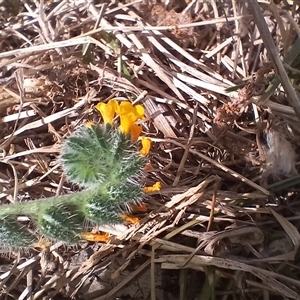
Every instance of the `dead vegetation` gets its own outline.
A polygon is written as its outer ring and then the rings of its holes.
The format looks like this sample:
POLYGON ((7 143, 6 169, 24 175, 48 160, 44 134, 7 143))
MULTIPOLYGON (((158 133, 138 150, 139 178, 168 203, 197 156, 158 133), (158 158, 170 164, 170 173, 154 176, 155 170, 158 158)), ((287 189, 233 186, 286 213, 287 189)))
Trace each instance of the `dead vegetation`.
MULTIPOLYGON (((145 0, 131 2, 79 1, 2 1, 0 5, 0 203, 5 204, 73 192, 77 189, 64 180, 58 159, 61 142, 75 128, 89 121, 100 122, 100 116, 94 109, 95 104, 112 98, 144 104, 147 116, 143 133, 154 141, 149 159, 153 167, 148 173, 147 180, 149 185, 159 180, 163 185, 162 191, 146 198, 148 212, 140 217, 140 224, 115 228, 90 228, 95 231, 102 229, 113 233, 109 244, 83 243, 75 247, 56 243, 23 252, 10 251, 2 256, 0 272, 1 299, 112 299, 129 295, 131 299, 299 299, 300 282, 299 277, 299 189, 298 162, 300 104, 299 97, 299 54, 300 50, 299 5, 297 1, 276 3, 249 1, 178 1, 157 3, 145 0)), ((26 217, 21 216, 25 226, 31 226, 26 217)))

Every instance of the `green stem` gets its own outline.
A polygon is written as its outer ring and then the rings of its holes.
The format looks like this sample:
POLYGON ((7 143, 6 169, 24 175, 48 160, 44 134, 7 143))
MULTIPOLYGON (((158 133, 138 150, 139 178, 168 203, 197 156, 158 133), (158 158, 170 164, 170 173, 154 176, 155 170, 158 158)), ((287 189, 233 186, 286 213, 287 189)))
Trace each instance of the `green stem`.
POLYGON ((86 190, 71 194, 57 197, 53 197, 31 201, 15 203, 16 204, 2 205, 0 211, 0 217, 8 215, 38 215, 42 212, 51 207, 56 206, 63 205, 61 204, 68 205, 73 205, 76 207, 80 207, 86 202, 87 198, 91 197, 99 192, 98 186, 97 188, 86 190))

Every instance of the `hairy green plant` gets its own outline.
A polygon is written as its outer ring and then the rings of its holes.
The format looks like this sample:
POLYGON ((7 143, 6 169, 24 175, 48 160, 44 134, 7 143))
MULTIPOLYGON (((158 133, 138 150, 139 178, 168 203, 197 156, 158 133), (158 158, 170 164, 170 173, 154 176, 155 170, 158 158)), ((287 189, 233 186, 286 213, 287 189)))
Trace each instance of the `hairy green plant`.
POLYGON ((0 206, 0 244, 9 247, 27 247, 33 244, 34 237, 15 220, 18 215, 27 215, 36 226, 39 232, 49 238, 75 244, 80 238, 80 234, 84 229, 86 222, 89 221, 100 224, 116 224, 122 221, 121 214, 130 211, 130 204, 137 204, 141 202, 143 197, 142 180, 146 160, 139 153, 136 144, 131 141, 130 135, 125 134, 109 124, 104 125, 93 125, 89 127, 81 127, 68 137, 62 147, 61 156, 62 167, 69 181, 80 186, 83 190, 71 194, 0 206))

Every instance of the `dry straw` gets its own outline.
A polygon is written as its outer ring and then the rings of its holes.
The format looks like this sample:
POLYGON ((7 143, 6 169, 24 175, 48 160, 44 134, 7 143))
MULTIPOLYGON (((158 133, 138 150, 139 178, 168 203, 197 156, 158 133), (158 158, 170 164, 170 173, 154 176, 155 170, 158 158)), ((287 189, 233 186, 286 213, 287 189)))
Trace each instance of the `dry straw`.
MULTIPOLYGON (((228 299, 246 297, 250 299, 281 297, 299 300, 298 260, 299 234, 298 156, 299 138, 299 6, 297 2, 239 1, 170 1, 159 4, 149 1, 73 1, 3 1, 0 5, 0 197, 2 205, 74 193, 80 189, 65 180, 58 158, 63 141, 79 127, 89 121, 102 122, 94 106, 113 98, 120 102, 128 100, 145 108, 146 119, 142 120, 143 134, 154 141, 149 157, 152 167, 147 170, 147 186, 159 181, 163 186, 162 191, 150 193, 146 198, 147 212, 138 213, 139 223, 132 225, 124 223, 114 227, 94 226, 89 228, 91 233, 110 232, 110 240, 107 244, 82 242, 75 246, 41 240, 39 247, 20 254, 16 251, 5 254, 1 261, 0 294, 11 299, 49 299, 55 297, 98 299, 128 295, 145 299, 228 299), (270 147, 270 136, 280 136, 281 140, 288 152, 270 147), (171 278, 176 278, 170 289, 171 278)), ((20 214, 17 220, 33 234, 38 234, 27 216, 20 214)))

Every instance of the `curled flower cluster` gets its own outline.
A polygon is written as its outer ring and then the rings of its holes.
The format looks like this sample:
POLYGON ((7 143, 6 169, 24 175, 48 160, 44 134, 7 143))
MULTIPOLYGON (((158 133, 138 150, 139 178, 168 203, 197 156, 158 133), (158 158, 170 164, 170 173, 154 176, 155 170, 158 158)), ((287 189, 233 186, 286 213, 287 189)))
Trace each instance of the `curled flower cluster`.
POLYGON ((107 104, 99 103, 96 108, 102 116, 105 124, 99 125, 91 123, 79 128, 65 140, 61 153, 61 160, 64 171, 68 180, 80 186, 83 190, 73 194, 2 206, 0 213, 0 240, 3 246, 29 247, 36 243, 35 237, 18 223, 16 217, 18 215, 27 215, 36 225, 41 234, 48 238, 63 241, 70 243, 75 243, 82 239, 107 241, 107 235, 101 237, 84 231, 85 225, 88 221, 98 224, 115 224, 123 221, 136 222, 136 218, 128 216, 134 205, 141 209, 145 209, 141 204, 145 193, 160 189, 160 184, 156 183, 153 187, 143 187, 143 176, 147 161, 145 157, 150 150, 151 142, 148 138, 141 137, 142 147, 140 151, 137 143, 143 128, 135 122, 144 119, 144 108, 140 105, 133 106, 129 101, 119 103, 115 100, 110 100, 107 104), (114 126, 114 120, 117 115, 119 119, 120 127, 114 126))

